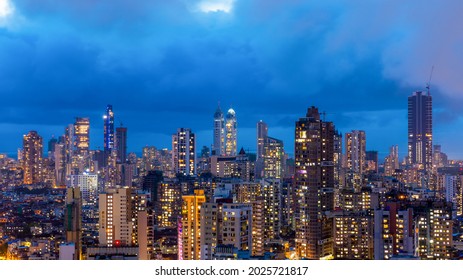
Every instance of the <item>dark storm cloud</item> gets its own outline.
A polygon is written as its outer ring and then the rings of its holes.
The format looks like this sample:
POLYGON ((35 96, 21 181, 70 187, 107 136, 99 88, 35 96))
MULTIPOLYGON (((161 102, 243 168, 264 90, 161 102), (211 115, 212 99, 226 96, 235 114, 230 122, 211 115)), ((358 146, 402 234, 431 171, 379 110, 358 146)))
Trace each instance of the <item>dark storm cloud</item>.
MULTIPOLYGON (((116 112, 116 122, 122 121, 131 131, 130 149, 135 150, 146 144, 169 146, 169 135, 179 127, 190 127, 201 133, 199 146, 210 144, 211 116, 220 100, 223 111, 232 105, 237 111, 239 126, 248 136, 258 120, 263 119, 278 133, 274 136, 284 140, 288 149, 292 150, 294 120, 304 115, 308 106, 315 105, 327 113, 326 118, 332 120, 341 131, 364 129, 370 137, 369 148, 387 151, 387 147, 394 144, 404 145, 406 140, 406 98, 412 91, 422 89, 427 81, 431 65, 436 65, 433 84, 437 123, 445 123, 448 130, 456 128, 447 124, 449 119, 458 120, 462 113, 454 104, 462 96, 463 86, 459 77, 463 71, 461 62, 461 20, 456 12, 463 6, 459 1, 425 1, 358 1, 316 1, 236 0, 231 13, 203 13, 197 10, 197 1, 130 1, 126 0, 94 1, 11 0, 16 11, 8 24, 0 28, 0 116, 3 124, 21 124, 21 128, 49 125, 44 133, 61 134, 55 128, 72 122, 75 116, 90 116, 92 121, 92 147, 101 146, 101 117, 107 104, 112 104, 116 112)), ((4 142, 3 150, 13 150, 20 145, 20 137, 10 134, 11 142, 4 142)), ((252 149, 255 144, 253 137, 239 137, 240 144, 252 149)), ((445 136, 437 140, 445 143, 445 136)))

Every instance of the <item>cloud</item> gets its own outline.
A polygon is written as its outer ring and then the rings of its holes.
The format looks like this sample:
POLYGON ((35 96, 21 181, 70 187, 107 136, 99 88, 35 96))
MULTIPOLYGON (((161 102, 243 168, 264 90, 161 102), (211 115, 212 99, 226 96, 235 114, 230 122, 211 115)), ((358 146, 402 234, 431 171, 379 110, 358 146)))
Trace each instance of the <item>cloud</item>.
MULTIPOLYGON (((246 145, 253 145, 252 132, 258 119, 262 119, 277 128, 275 137, 285 139, 285 146, 292 150, 292 129, 297 118, 303 116, 308 106, 317 105, 341 129, 371 129, 371 146, 386 150, 388 146, 406 141, 406 136, 394 136, 406 126, 406 116, 391 116, 383 112, 399 112, 406 109, 407 96, 413 91, 425 88, 432 64, 435 68, 432 84, 437 124, 446 123, 445 130, 454 131, 462 112, 456 105, 463 92, 461 81, 462 54, 460 50, 463 36, 458 12, 462 7, 459 1, 378 1, 332 1, 272 0, 220 1, 214 3, 232 7, 232 13, 199 13, 193 8, 210 1, 159 0, 149 1, 108 0, 98 1, 15 0, 15 10, 28 22, 12 30, 0 29, 0 93, 3 99, 0 115, 4 122, 34 126, 48 124, 54 127, 72 122, 74 116, 88 116, 98 128, 106 104, 113 104, 117 115, 137 138, 130 145, 135 150, 151 141, 166 143, 177 127, 189 127, 206 135, 211 128, 211 117, 219 100, 223 107, 233 106, 237 110, 239 126, 247 132, 239 136, 246 145)), ((200 141, 210 141, 203 135, 200 141)), ((9 147, 20 144, 11 142, 9 147)))

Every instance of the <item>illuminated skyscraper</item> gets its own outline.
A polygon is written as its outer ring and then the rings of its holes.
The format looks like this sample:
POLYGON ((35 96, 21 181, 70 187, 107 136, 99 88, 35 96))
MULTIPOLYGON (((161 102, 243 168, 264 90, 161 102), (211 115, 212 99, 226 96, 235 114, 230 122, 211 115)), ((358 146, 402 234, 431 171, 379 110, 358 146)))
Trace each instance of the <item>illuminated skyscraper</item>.
POLYGON ((114 113, 112 109, 112 105, 107 105, 106 112, 104 116, 103 115, 104 121, 104 151, 107 152, 111 152, 114 148, 114 113))
POLYGON ((214 155, 221 156, 225 154, 225 124, 223 112, 221 110, 219 105, 214 115, 214 139, 212 150, 212 154, 214 155))
POLYGON ((153 200, 155 205, 155 213, 156 217, 157 225, 162 228, 171 228, 177 226, 177 220, 181 213, 182 198, 181 197, 181 188, 180 184, 177 179, 164 179, 164 180, 158 184, 157 193, 152 193, 153 200))
POLYGON ((426 93, 419 91, 413 93, 408 99, 408 158, 410 164, 418 164, 422 169, 431 170, 432 164, 432 97, 429 93, 426 93))
POLYGON ((172 134, 172 145, 173 155, 172 153, 174 168, 176 173, 185 175, 190 176, 196 174, 196 162, 195 135, 190 129, 184 128, 179 128, 176 134, 172 134))
POLYGON ((345 134, 346 169, 347 168, 358 174, 363 175, 366 165, 366 136, 365 131, 358 130, 354 130, 345 134))
POLYGON ((260 183, 262 187, 262 191, 265 205, 264 210, 264 241, 273 241, 278 240, 280 235, 281 223, 282 209, 281 192, 282 184, 280 179, 271 178, 261 179, 260 183))
POLYGON ((77 119, 76 117, 76 121, 74 124, 74 144, 76 151, 76 155, 82 157, 88 155, 89 151, 90 128, 90 123, 89 118, 82 118, 78 117, 77 119))
POLYGON ((195 190, 193 195, 183 195, 182 218, 182 260, 199 260, 201 256, 200 239, 201 233, 200 235, 201 209, 202 204, 206 202, 206 198, 203 190, 195 190))
POLYGON ((231 108, 230 108, 227 113, 226 117, 225 132, 225 152, 227 156, 233 156, 237 155, 237 120, 235 111, 231 108))
POLYGON ((42 162, 42 156, 43 150, 42 137, 35 131, 31 131, 26 135, 24 135, 23 140, 23 160, 24 180, 24 184, 33 184, 42 182, 43 177, 42 162))
POLYGON ((247 203, 251 204, 252 208, 252 247, 251 256, 264 256, 264 244, 265 210, 265 202, 264 198, 263 187, 260 183, 254 182, 245 182, 247 183, 242 183, 235 188, 236 194, 236 202, 241 203, 247 203))
POLYGON ((117 161, 120 163, 124 163, 126 162, 127 154, 127 128, 125 127, 119 127, 117 128, 116 129, 116 143, 117 157, 117 161))
POLYGON ((264 141, 262 158, 263 158, 264 175, 263 178, 275 178, 282 179, 284 174, 284 165, 285 161, 283 141, 270 137, 266 137, 264 141))
POLYGON ((301 258, 313 259, 328 258, 332 257, 333 253, 333 223, 332 218, 327 217, 326 212, 333 210, 334 166, 334 137, 335 131, 333 123, 322 121, 317 108, 309 107, 305 118, 301 118, 296 122, 295 139, 295 182, 298 201, 298 206, 296 212, 296 249, 297 255, 301 258))

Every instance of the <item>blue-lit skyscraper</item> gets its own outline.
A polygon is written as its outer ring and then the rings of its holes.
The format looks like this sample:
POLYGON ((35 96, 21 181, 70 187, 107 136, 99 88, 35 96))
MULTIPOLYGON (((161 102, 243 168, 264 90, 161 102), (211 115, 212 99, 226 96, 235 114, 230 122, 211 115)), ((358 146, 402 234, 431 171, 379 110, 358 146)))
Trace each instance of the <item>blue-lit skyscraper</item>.
POLYGON ((111 152, 114 148, 114 114, 112 109, 112 105, 108 105, 106 111, 106 113, 103 118, 104 118, 104 151, 107 152, 111 152))

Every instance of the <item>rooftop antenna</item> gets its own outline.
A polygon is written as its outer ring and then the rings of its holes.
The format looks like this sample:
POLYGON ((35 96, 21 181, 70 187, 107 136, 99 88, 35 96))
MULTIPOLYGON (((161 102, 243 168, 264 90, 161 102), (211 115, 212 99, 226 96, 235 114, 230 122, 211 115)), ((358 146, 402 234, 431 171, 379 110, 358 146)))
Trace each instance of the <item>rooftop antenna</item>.
POLYGON ((434 67, 434 66, 433 64, 431 71, 429 79, 426 86, 427 92, 429 97, 430 93, 430 83, 432 78, 434 67))
POLYGON ((323 122, 327 121, 326 120, 326 111, 324 111, 321 113, 323 116, 323 122))

